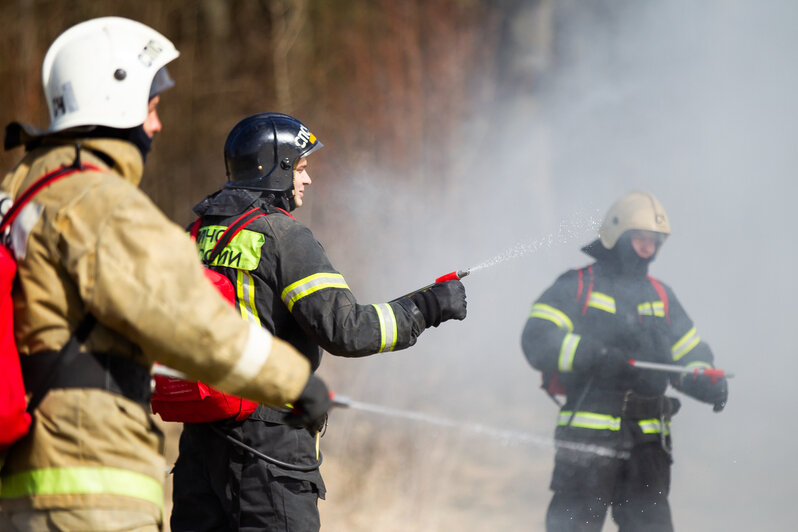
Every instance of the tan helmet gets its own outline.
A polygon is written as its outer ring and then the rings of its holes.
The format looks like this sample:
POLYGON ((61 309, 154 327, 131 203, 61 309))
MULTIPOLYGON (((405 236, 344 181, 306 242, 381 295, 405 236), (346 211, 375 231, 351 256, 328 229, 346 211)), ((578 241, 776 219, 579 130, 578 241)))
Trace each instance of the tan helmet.
POLYGON ((644 230, 657 232, 666 235, 670 235, 670 227, 667 215, 661 203, 649 192, 637 190, 629 193, 617 200, 611 207, 605 217, 599 229, 599 238, 605 248, 612 249, 622 234, 631 230, 644 230))

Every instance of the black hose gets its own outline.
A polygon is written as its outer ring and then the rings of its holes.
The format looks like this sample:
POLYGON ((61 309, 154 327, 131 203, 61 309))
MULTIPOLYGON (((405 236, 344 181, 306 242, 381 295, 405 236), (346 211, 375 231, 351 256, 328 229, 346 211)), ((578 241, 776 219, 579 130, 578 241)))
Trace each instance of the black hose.
POLYGON ((225 433, 216 426, 209 425, 213 431, 224 438, 231 443, 237 446, 256 457, 266 462, 288 470, 304 472, 310 472, 318 469, 322 463, 323 457, 319 451, 319 459, 315 463, 307 465, 292 464, 276 459, 261 452, 244 443, 231 435, 225 433))
POLYGON ((566 426, 570 426, 579 409, 584 401, 592 386, 594 379, 594 375, 591 375, 577 400, 572 409, 572 411, 566 426))

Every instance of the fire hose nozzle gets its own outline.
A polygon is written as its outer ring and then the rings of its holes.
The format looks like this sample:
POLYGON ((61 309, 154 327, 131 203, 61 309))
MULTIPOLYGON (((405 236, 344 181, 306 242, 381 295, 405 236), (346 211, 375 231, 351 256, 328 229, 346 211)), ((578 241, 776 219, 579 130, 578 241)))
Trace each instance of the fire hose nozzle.
POLYGON ((333 407, 344 408, 348 408, 352 405, 352 400, 348 397, 336 394, 331 392, 330 396, 332 403, 333 407))
POLYGON ((470 270, 457 270, 452 272, 451 272, 444 275, 435 279, 435 283, 439 283, 454 280, 459 280, 466 276, 470 273, 470 270))

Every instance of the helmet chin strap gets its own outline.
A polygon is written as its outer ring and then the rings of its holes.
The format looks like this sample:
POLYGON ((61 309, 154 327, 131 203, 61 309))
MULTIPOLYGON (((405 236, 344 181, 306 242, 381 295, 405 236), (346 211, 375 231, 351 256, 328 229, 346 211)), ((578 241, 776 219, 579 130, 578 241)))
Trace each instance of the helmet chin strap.
POLYGON ((297 208, 293 199, 293 195, 288 196, 281 193, 269 192, 264 192, 262 198, 270 205, 282 208, 290 212, 297 208))

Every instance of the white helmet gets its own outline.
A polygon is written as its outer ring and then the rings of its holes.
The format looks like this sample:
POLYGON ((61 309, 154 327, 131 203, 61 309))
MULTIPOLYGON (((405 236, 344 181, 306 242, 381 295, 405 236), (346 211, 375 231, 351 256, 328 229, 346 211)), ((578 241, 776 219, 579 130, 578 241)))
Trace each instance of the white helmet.
POLYGON ((52 133, 78 126, 93 125, 124 129, 140 126, 147 119, 150 90, 155 75, 168 63, 178 57, 179 53, 169 40, 148 26, 132 20, 118 17, 103 17, 86 21, 72 27, 60 35, 51 45, 43 61, 42 80, 51 120, 48 132, 52 133))
POLYGON ((637 190, 629 193, 617 200, 610 208, 599 229, 599 237, 604 247, 611 250, 624 232, 631 230, 645 230, 670 235, 670 227, 667 215, 662 205, 651 193, 637 190))

